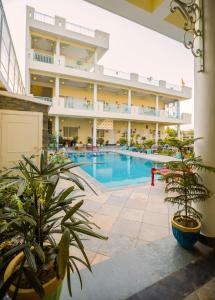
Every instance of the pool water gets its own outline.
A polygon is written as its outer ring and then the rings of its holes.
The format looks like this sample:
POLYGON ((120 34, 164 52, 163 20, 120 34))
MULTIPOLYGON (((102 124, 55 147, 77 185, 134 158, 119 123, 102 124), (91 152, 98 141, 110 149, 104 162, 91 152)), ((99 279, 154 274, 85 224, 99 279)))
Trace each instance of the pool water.
POLYGON ((99 152, 101 153, 85 152, 80 153, 69 153, 70 159, 74 162, 86 162, 92 164, 80 166, 81 168, 98 181, 104 185, 109 188, 119 187, 148 182, 150 182, 151 176, 151 169, 154 165, 152 161, 141 158, 134 157, 122 154, 111 152, 99 152))

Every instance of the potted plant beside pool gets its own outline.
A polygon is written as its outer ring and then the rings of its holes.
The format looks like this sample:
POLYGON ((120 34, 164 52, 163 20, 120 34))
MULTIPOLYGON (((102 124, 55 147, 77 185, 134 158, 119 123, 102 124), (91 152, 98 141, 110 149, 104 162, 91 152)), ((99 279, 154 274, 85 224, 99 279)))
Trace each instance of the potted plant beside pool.
POLYGON ((204 172, 209 171, 214 172, 215 168, 204 165, 201 157, 196 157, 193 153, 193 156, 186 158, 186 152, 187 146, 194 143, 197 139, 193 139, 182 141, 176 138, 169 138, 168 143, 177 148, 180 155, 180 159, 166 163, 166 167, 171 171, 164 176, 166 183, 165 192, 169 194, 165 199, 165 201, 174 205, 177 205, 179 209, 174 215, 172 222, 172 229, 174 237, 183 248, 192 249, 199 237, 201 226, 201 214, 196 210, 195 205, 196 203, 207 200, 210 196, 210 192, 204 184, 203 185, 202 179, 198 171, 204 172))
MULTIPOLYGON (((77 265, 81 263, 91 271, 91 266, 85 251, 82 240, 91 237, 102 239, 107 238, 93 231, 96 225, 89 220, 89 215, 82 210, 83 200, 79 200, 82 196, 79 191, 84 189, 83 180, 73 171, 74 167, 81 165, 70 162, 58 163, 53 157, 50 161, 46 162, 46 157, 42 151, 40 158, 39 168, 33 159, 23 157, 12 170, 0 173, 0 193, 1 199, 7 199, 4 205, 1 205, 0 212, 1 219, 0 226, 1 237, 16 239, 19 243, 7 251, 1 252, 0 261, 0 274, 3 275, 4 281, 0 288, 0 299, 2 299, 7 292, 14 299, 20 300, 59 299, 62 282, 66 275, 69 294, 72 295, 70 273, 77 272, 82 286, 81 276, 77 265), (71 182, 70 186, 60 191, 56 190, 60 179, 65 179, 71 182), (82 256, 76 255, 72 249, 79 249, 82 256)), ((1 243, 6 242, 1 239, 1 243)))

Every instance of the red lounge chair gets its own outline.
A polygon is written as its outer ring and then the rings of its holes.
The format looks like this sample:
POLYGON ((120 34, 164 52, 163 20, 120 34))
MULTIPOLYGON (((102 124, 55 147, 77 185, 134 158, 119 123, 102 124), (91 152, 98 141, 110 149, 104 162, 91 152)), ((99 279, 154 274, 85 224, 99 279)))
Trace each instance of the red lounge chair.
POLYGON ((167 168, 151 168, 151 186, 154 186, 154 175, 157 174, 161 174, 159 175, 163 176, 171 172, 172 171, 167 168))

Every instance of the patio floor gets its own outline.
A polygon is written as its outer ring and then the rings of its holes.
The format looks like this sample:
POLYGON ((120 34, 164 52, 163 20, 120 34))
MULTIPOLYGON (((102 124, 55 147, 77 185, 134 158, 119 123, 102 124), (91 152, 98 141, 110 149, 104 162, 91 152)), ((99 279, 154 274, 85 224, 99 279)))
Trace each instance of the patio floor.
MULTIPOLYGON (((93 238, 84 241, 86 252, 91 263, 95 264, 108 259, 120 253, 124 253, 137 247, 171 235, 170 220, 174 210, 169 205, 164 203, 164 183, 157 181, 154 187, 149 184, 110 191, 99 191, 96 189, 98 196, 87 190, 83 208, 92 215, 92 222, 95 222, 101 229, 97 231, 109 237, 108 240, 104 241, 93 238)), ((59 188, 65 188, 68 182, 61 182, 59 188)), ((75 249, 71 249, 73 254, 80 255, 79 251, 75 249)), ((81 264, 80 268, 84 268, 81 264)))

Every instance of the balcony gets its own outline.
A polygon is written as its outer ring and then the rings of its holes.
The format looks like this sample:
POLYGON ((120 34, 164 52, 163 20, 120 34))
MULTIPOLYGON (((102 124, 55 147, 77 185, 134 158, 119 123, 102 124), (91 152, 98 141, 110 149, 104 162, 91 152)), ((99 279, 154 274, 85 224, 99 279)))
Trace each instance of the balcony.
POLYGON ((90 63, 85 63, 77 59, 75 60, 71 58, 61 55, 57 56, 58 55, 45 54, 37 50, 31 49, 29 55, 29 62, 30 68, 40 71, 55 73, 59 73, 60 68, 62 75, 71 76, 75 76, 82 79, 98 80, 102 82, 107 83, 119 84, 126 87, 130 86, 131 87, 142 89, 153 92, 163 93, 186 99, 191 98, 192 94, 191 88, 187 87, 183 85, 177 85, 161 80, 157 80, 151 77, 147 77, 133 73, 127 73, 122 71, 106 68, 101 65, 94 65, 90 63))
POLYGON ((187 124, 191 123, 191 114, 184 113, 180 114, 171 112, 167 110, 163 110, 155 111, 155 109, 139 106, 134 106, 133 104, 130 108, 127 104, 123 104, 105 103, 99 99, 95 108, 93 105, 93 101, 69 96, 65 97, 53 98, 53 104, 50 111, 50 114, 64 115, 80 117, 96 117, 120 119, 124 119, 140 121, 158 122, 170 124, 187 124))

